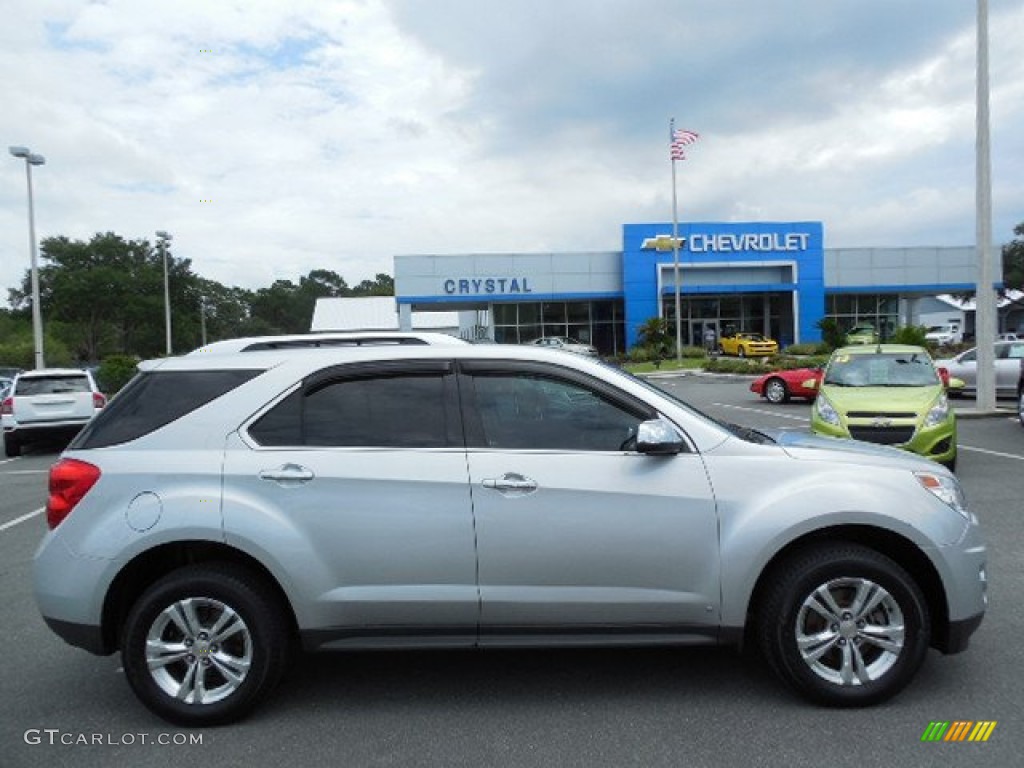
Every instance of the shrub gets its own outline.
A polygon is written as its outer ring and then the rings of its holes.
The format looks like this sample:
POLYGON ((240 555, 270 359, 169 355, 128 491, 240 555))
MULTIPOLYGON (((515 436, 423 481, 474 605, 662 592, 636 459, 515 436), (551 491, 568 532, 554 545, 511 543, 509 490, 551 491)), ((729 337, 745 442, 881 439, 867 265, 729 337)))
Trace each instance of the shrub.
POLYGON ((827 347, 829 352, 846 344, 846 335, 841 328, 837 320, 833 318, 828 317, 820 319, 815 326, 822 331, 823 342, 827 347))
POLYGON ((927 331, 927 327, 919 325, 917 326, 904 326, 897 329, 888 340, 889 343, 911 345, 924 347, 929 345, 925 337, 927 331))
POLYGON ((122 388, 135 375, 139 361, 137 357, 125 355, 112 355, 103 360, 97 372, 98 384, 101 390, 109 396, 113 395, 122 388))
POLYGON ((754 359, 719 357, 714 357, 708 359, 704 367, 706 371, 722 373, 754 374, 758 374, 766 370, 760 362, 754 359))
POLYGON ((649 362, 650 358, 650 352, 648 348, 639 345, 633 347, 630 351, 628 355, 630 362, 635 363, 642 363, 649 362))
POLYGON ((829 358, 828 354, 822 355, 814 355, 798 357, 791 356, 787 354, 770 357, 766 362, 766 368, 773 370, 791 370, 808 367, 820 366, 826 364, 829 358))
POLYGON ((823 341, 821 342, 810 342, 791 345, 785 348, 784 353, 788 355, 827 355, 830 351, 826 343, 823 341))
POLYGON ((701 347, 691 346, 683 346, 681 349, 681 357, 686 358, 694 358, 698 359, 707 357, 705 350, 701 347))

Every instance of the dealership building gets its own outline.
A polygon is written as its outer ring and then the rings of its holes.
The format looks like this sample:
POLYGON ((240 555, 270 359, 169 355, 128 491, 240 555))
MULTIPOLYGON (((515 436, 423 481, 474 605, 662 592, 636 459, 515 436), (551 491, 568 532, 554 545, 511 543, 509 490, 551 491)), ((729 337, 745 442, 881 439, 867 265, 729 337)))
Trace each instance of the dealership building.
MULTIPOLYGON (((819 320, 832 316, 845 328, 869 322, 884 334, 902 325, 919 323, 918 301, 936 294, 972 292, 977 273, 975 247, 825 248, 822 222, 679 223, 678 270, 683 343, 699 346, 708 326, 718 335, 732 331, 760 332, 786 344, 820 341, 819 320)), ((674 332, 677 253, 673 246, 671 223, 624 224, 621 251, 439 255, 404 255, 395 257, 395 286, 399 328, 413 329, 416 314, 435 311, 459 312, 461 335, 519 344, 541 336, 571 336, 596 345, 603 354, 623 353, 636 343, 640 325, 651 318, 666 318, 674 332)))
POLYGON ((677 262, 683 342, 699 347, 708 326, 718 335, 732 331, 760 332, 787 344, 820 341, 819 320, 832 316, 845 328, 869 322, 884 335, 901 325, 921 323, 920 302, 934 295, 972 292, 977 271, 974 247, 825 248, 822 222, 703 222, 679 223, 678 253, 673 246, 672 224, 642 223, 623 225, 621 251, 436 255, 403 255, 394 257, 397 328, 408 330, 423 326, 416 318, 440 311, 457 317, 460 336, 491 339, 500 343, 521 343, 543 336, 570 336, 595 345, 604 355, 625 352, 637 342, 639 326, 651 318, 666 318, 675 332, 677 262))

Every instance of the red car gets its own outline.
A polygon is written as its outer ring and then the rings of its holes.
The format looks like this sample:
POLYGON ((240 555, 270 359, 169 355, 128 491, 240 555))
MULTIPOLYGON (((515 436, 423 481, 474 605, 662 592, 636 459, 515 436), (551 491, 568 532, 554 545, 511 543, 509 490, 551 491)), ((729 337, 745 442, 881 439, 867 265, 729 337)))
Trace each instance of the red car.
POLYGON ((823 374, 823 368, 816 367, 774 371, 761 376, 751 383, 750 390, 773 403, 785 403, 793 397, 813 400, 817 394, 817 387, 804 387, 803 383, 811 379, 819 383, 823 374))

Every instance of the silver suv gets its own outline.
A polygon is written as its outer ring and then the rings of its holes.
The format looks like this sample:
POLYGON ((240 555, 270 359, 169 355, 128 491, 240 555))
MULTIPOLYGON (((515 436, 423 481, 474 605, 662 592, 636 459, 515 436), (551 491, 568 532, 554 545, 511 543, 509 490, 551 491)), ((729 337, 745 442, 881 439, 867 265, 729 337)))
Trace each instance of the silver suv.
POLYGON ((439 332, 369 331, 347 331, 286 335, 246 337, 223 340, 210 343, 196 349, 187 354, 224 354, 242 352, 333 347, 347 348, 365 346, 410 345, 414 346, 433 345, 467 345, 467 341, 451 335, 439 332))
POLYGON ((79 369, 43 369, 19 373, 14 379, 5 395, 0 400, 0 423, 2 427, 5 453, 9 457, 19 456, 24 445, 48 439, 59 438, 70 440, 106 403, 106 398, 99 390, 90 372, 79 369))
POLYGON ((793 434, 770 435, 717 422, 643 382, 592 359, 518 346, 374 347, 182 357, 144 363, 139 374, 75 440, 51 471, 47 534, 34 559, 34 590, 44 619, 64 640, 98 654, 121 653, 127 680, 145 705, 173 723, 207 725, 241 718, 279 681, 292 648, 319 649, 739 643, 749 639, 783 680, 812 701, 844 707, 885 701, 911 681, 930 645, 948 654, 964 651, 986 607, 986 551, 954 475, 935 463, 886 447, 793 434))

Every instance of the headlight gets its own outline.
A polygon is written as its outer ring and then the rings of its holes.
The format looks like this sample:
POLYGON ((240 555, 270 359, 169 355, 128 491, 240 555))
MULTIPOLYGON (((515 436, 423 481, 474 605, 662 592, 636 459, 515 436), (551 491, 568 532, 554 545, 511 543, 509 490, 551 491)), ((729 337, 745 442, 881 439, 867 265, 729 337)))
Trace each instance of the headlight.
POLYGON ((819 417, 826 423, 836 426, 840 426, 840 419, 838 413, 830 403, 824 396, 819 394, 815 402, 815 407, 819 417))
POLYGON ((915 472, 915 477, 922 486, 946 504, 958 512, 969 521, 970 516, 966 506, 966 501, 959 483, 954 477, 927 472, 915 472))
POLYGON ((942 393, 925 417, 923 427, 932 427, 942 423, 948 418, 949 412, 949 406, 948 399, 945 393, 942 393))

